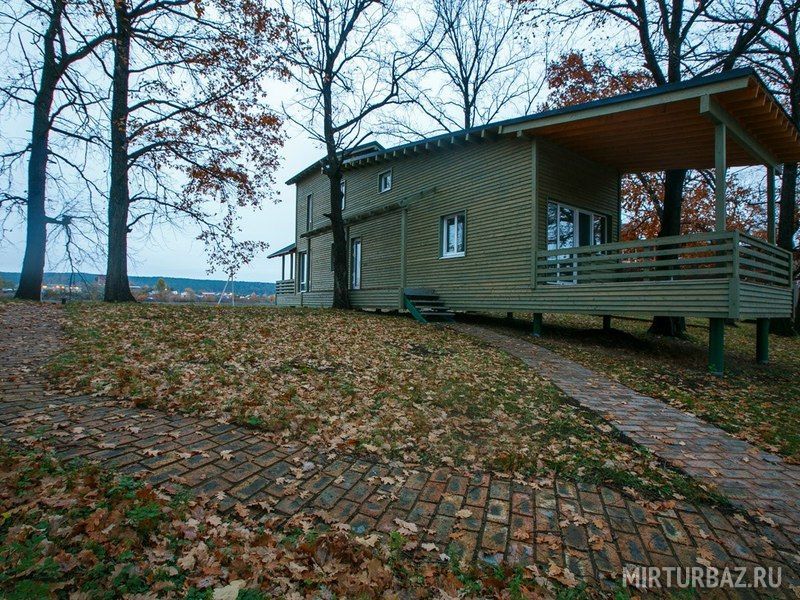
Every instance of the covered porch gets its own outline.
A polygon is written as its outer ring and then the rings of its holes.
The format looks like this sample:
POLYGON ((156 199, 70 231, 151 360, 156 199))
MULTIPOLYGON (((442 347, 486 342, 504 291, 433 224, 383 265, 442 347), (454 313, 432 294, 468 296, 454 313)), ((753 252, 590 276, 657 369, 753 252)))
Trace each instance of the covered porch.
POLYGON ((292 243, 269 255, 267 259, 281 258, 281 279, 276 282, 276 303, 279 296, 283 296, 295 293, 295 285, 294 270, 296 250, 296 243, 292 243))
POLYGON ((550 248, 543 241, 533 251, 532 273, 534 333, 541 334, 541 313, 556 312, 607 315, 704 317, 709 319, 709 370, 714 373, 723 373, 724 324, 726 319, 753 319, 757 321, 756 359, 761 363, 768 360, 769 319, 792 316, 794 289, 791 253, 775 246, 776 173, 784 163, 800 161, 799 133, 752 69, 747 69, 644 91, 541 114, 503 125, 499 133, 547 139, 591 160, 616 169, 620 174, 678 169, 714 169, 715 217, 713 231, 655 239, 550 248), (766 240, 726 229, 726 171, 733 166, 763 166, 766 171, 766 240))

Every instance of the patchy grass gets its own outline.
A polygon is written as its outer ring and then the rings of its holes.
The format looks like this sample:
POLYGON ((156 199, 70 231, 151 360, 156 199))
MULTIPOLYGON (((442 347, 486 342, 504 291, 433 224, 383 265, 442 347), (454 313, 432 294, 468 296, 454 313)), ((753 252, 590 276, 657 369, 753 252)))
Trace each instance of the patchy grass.
POLYGON ((407 464, 449 464, 465 469, 490 469, 541 477, 554 473, 577 480, 602 482, 656 499, 679 495, 694 500, 721 500, 700 485, 660 465, 647 452, 620 441, 606 423, 567 404, 561 393, 518 361, 501 352, 446 329, 420 325, 409 319, 327 310, 155 305, 98 305, 73 303, 68 309, 70 348, 51 365, 51 373, 63 391, 105 394, 172 411, 203 412, 269 431, 276 442, 300 441, 335 449, 364 452, 407 464))
POLYGON ((167 598, 261 600, 269 598, 358 598, 389 597, 420 598, 448 596, 531 598, 559 593, 559 580, 549 581, 535 569, 460 565, 458 560, 445 561, 422 550, 416 540, 402 536, 402 544, 393 546, 378 535, 361 537, 330 527, 309 515, 297 515, 282 530, 257 522, 242 505, 238 507, 236 520, 223 516, 207 501, 169 496, 136 480, 111 474, 96 467, 62 463, 41 450, 19 451, 0 443, 0 597, 10 600, 41 598, 84 598, 88 600, 122 598, 167 598))
MULTIPOLYGON (((755 363, 755 325, 748 322, 726 327, 725 377, 719 378, 707 373, 707 324, 699 320, 690 320, 687 339, 664 338, 648 335, 649 321, 617 318, 612 321, 613 332, 603 332, 600 316, 544 315, 545 334, 535 342, 608 376, 638 391, 689 411, 729 432, 762 448, 782 455, 790 462, 800 464, 800 339, 770 335, 770 364, 761 366, 755 363)), ((518 334, 530 331, 530 324, 518 322, 511 328, 498 319, 492 325, 518 334)))

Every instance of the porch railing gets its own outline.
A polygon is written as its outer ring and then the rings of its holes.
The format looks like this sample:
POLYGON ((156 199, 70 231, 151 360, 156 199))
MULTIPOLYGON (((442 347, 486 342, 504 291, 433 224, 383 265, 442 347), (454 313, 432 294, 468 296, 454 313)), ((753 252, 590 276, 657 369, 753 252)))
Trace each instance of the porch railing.
POLYGON ((792 258, 789 252, 746 234, 738 232, 714 232, 542 251, 536 252, 535 285, 564 284, 590 284, 726 278, 771 286, 792 287, 792 258))
POLYGON ((286 279, 284 280, 280 280, 276 282, 276 295, 289 294, 293 294, 295 291, 295 279, 286 279))

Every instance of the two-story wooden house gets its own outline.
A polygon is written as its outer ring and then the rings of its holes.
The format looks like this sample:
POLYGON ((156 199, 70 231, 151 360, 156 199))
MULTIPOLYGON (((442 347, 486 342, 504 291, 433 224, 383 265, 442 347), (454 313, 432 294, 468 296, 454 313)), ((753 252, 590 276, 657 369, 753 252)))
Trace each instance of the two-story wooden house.
MULTIPOLYGON (((723 319, 758 319, 763 336, 768 318, 790 316, 793 304, 791 254, 774 246, 775 172, 783 163, 800 161, 798 131, 752 69, 742 69, 446 134, 391 148, 368 144, 346 161, 343 186, 353 305, 366 308, 412 309, 404 292, 410 288, 433 290, 452 311, 487 311, 566 312, 605 315, 667 315, 711 318, 712 362, 720 360, 723 319), (716 230, 705 233, 620 243, 620 179, 622 174, 677 169, 716 169, 716 230), (725 177, 728 166, 763 165, 767 168, 768 242, 725 228, 725 177)), ((278 282, 278 305, 329 306, 332 301, 332 274, 328 183, 317 162, 288 180, 296 186, 296 242, 271 256, 289 257, 289 276, 278 282)))

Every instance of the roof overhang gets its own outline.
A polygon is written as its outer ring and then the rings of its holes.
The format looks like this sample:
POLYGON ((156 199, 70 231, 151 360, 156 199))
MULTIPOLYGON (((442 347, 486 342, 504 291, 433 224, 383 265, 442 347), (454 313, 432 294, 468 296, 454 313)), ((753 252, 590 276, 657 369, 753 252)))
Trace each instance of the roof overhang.
MULTIPOLYGON (((368 154, 383 151, 384 147, 377 141, 368 142, 340 152, 340 155, 346 159, 363 154, 368 154)), ((296 174, 286 181, 286 185, 291 185, 296 183, 315 172, 321 171, 324 160, 323 157, 296 174)))
POLYGON ((549 139, 592 160, 615 168, 622 173, 656 171, 671 169, 701 169, 714 167, 716 124, 725 124, 728 137, 727 166, 769 165, 775 166, 785 163, 800 162, 800 139, 797 128, 754 71, 748 68, 690 80, 545 112, 427 139, 355 157, 345 162, 348 167, 355 167, 404 155, 446 148, 458 144, 498 137, 540 137, 549 139))
POLYGON ((267 256, 268 259, 276 258, 294 253, 296 250, 296 243, 292 243, 278 250, 267 256))

